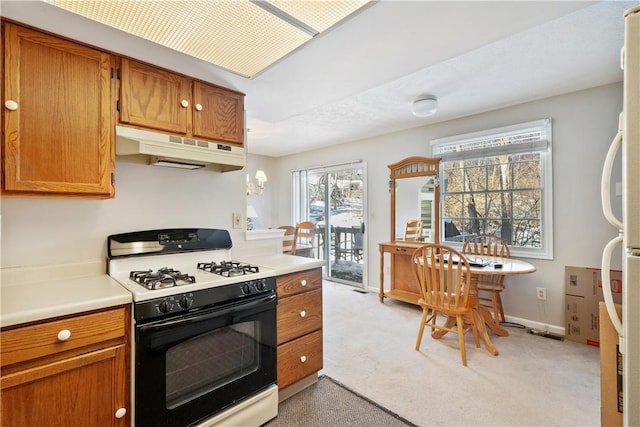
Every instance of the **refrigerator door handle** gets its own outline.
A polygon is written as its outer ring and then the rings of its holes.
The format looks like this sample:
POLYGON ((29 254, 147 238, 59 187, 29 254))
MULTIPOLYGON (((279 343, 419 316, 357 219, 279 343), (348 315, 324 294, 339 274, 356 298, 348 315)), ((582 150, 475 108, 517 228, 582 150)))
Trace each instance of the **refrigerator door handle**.
POLYGON ((619 336, 620 348, 620 352, 624 354, 623 339, 623 334, 622 323, 616 311, 612 295, 610 279, 610 267, 611 253, 616 246, 622 243, 623 237, 620 235, 608 242, 603 251, 602 257, 601 272, 602 287, 606 308, 612 323, 619 336))
POLYGON ((601 183, 601 201, 604 215, 608 222, 621 231, 624 227, 622 222, 616 218, 612 211, 611 204, 610 190, 611 174, 614 160, 617 152, 621 144, 623 136, 623 132, 619 130, 612 142, 607 153, 604 164, 603 169, 601 183))

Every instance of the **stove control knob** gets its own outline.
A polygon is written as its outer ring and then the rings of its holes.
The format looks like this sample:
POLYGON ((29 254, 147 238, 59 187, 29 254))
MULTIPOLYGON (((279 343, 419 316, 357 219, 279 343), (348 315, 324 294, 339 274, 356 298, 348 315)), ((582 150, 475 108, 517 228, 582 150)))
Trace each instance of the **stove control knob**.
POLYGON ((164 300, 158 304, 158 310, 162 313, 166 314, 171 312, 173 308, 173 303, 167 300, 164 300))
POLYGON ((192 295, 184 295, 179 301, 179 306, 184 309, 186 309, 190 308, 193 304, 193 299, 192 295))
POLYGON ((255 285, 255 286, 258 291, 262 291, 265 290, 265 281, 263 278, 262 280, 258 280, 255 285))
POLYGON ((241 290, 243 294, 247 295, 250 294, 251 290, 249 285, 247 284, 245 284, 241 286, 241 290))

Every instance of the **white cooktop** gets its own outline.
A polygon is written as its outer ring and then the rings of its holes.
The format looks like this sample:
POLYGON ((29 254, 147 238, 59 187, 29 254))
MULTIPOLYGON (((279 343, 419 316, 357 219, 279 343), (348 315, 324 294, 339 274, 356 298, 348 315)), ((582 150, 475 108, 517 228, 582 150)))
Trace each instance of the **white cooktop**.
POLYGON ((109 261, 109 275, 132 293, 134 302, 142 301, 184 293, 251 280, 274 276, 277 274, 274 269, 259 266, 259 272, 238 276, 228 277, 198 269, 197 264, 232 260, 230 250, 214 250, 152 256, 117 258, 109 261), (129 278, 131 271, 156 270, 167 267, 195 277, 195 283, 184 284, 156 289, 149 289, 129 278))

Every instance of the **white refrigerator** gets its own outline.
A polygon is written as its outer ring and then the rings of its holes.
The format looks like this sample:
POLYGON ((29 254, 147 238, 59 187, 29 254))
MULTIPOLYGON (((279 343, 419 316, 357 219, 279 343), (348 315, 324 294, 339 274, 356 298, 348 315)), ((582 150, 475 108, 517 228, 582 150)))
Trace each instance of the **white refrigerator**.
POLYGON ((625 27, 625 43, 621 54, 624 77, 623 110, 620 116, 620 128, 608 152, 603 170, 601 194, 604 214, 608 221, 619 230, 619 235, 605 246, 602 259, 602 284, 607 311, 619 336, 619 346, 623 364, 622 384, 623 398, 623 425, 628 426, 640 426, 640 6, 629 9, 624 13, 625 27), (618 245, 622 245, 623 257, 622 319, 619 318, 613 304, 609 279, 611 253, 618 245), (619 148, 622 148, 622 222, 614 216, 611 208, 610 183, 612 164, 619 148))

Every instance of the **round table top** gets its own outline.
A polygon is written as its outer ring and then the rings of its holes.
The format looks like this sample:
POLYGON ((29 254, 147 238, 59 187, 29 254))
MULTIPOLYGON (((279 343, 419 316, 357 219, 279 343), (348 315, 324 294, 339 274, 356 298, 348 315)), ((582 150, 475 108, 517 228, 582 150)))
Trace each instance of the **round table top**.
POLYGON ((470 265, 470 269, 472 273, 475 273, 491 275, 493 274, 498 275, 512 275, 533 273, 537 270, 533 265, 525 261, 517 259, 490 256, 470 255, 465 255, 468 260, 480 260, 487 261, 491 264, 483 267, 470 265), (495 264, 502 264, 502 268, 496 268, 495 264))

